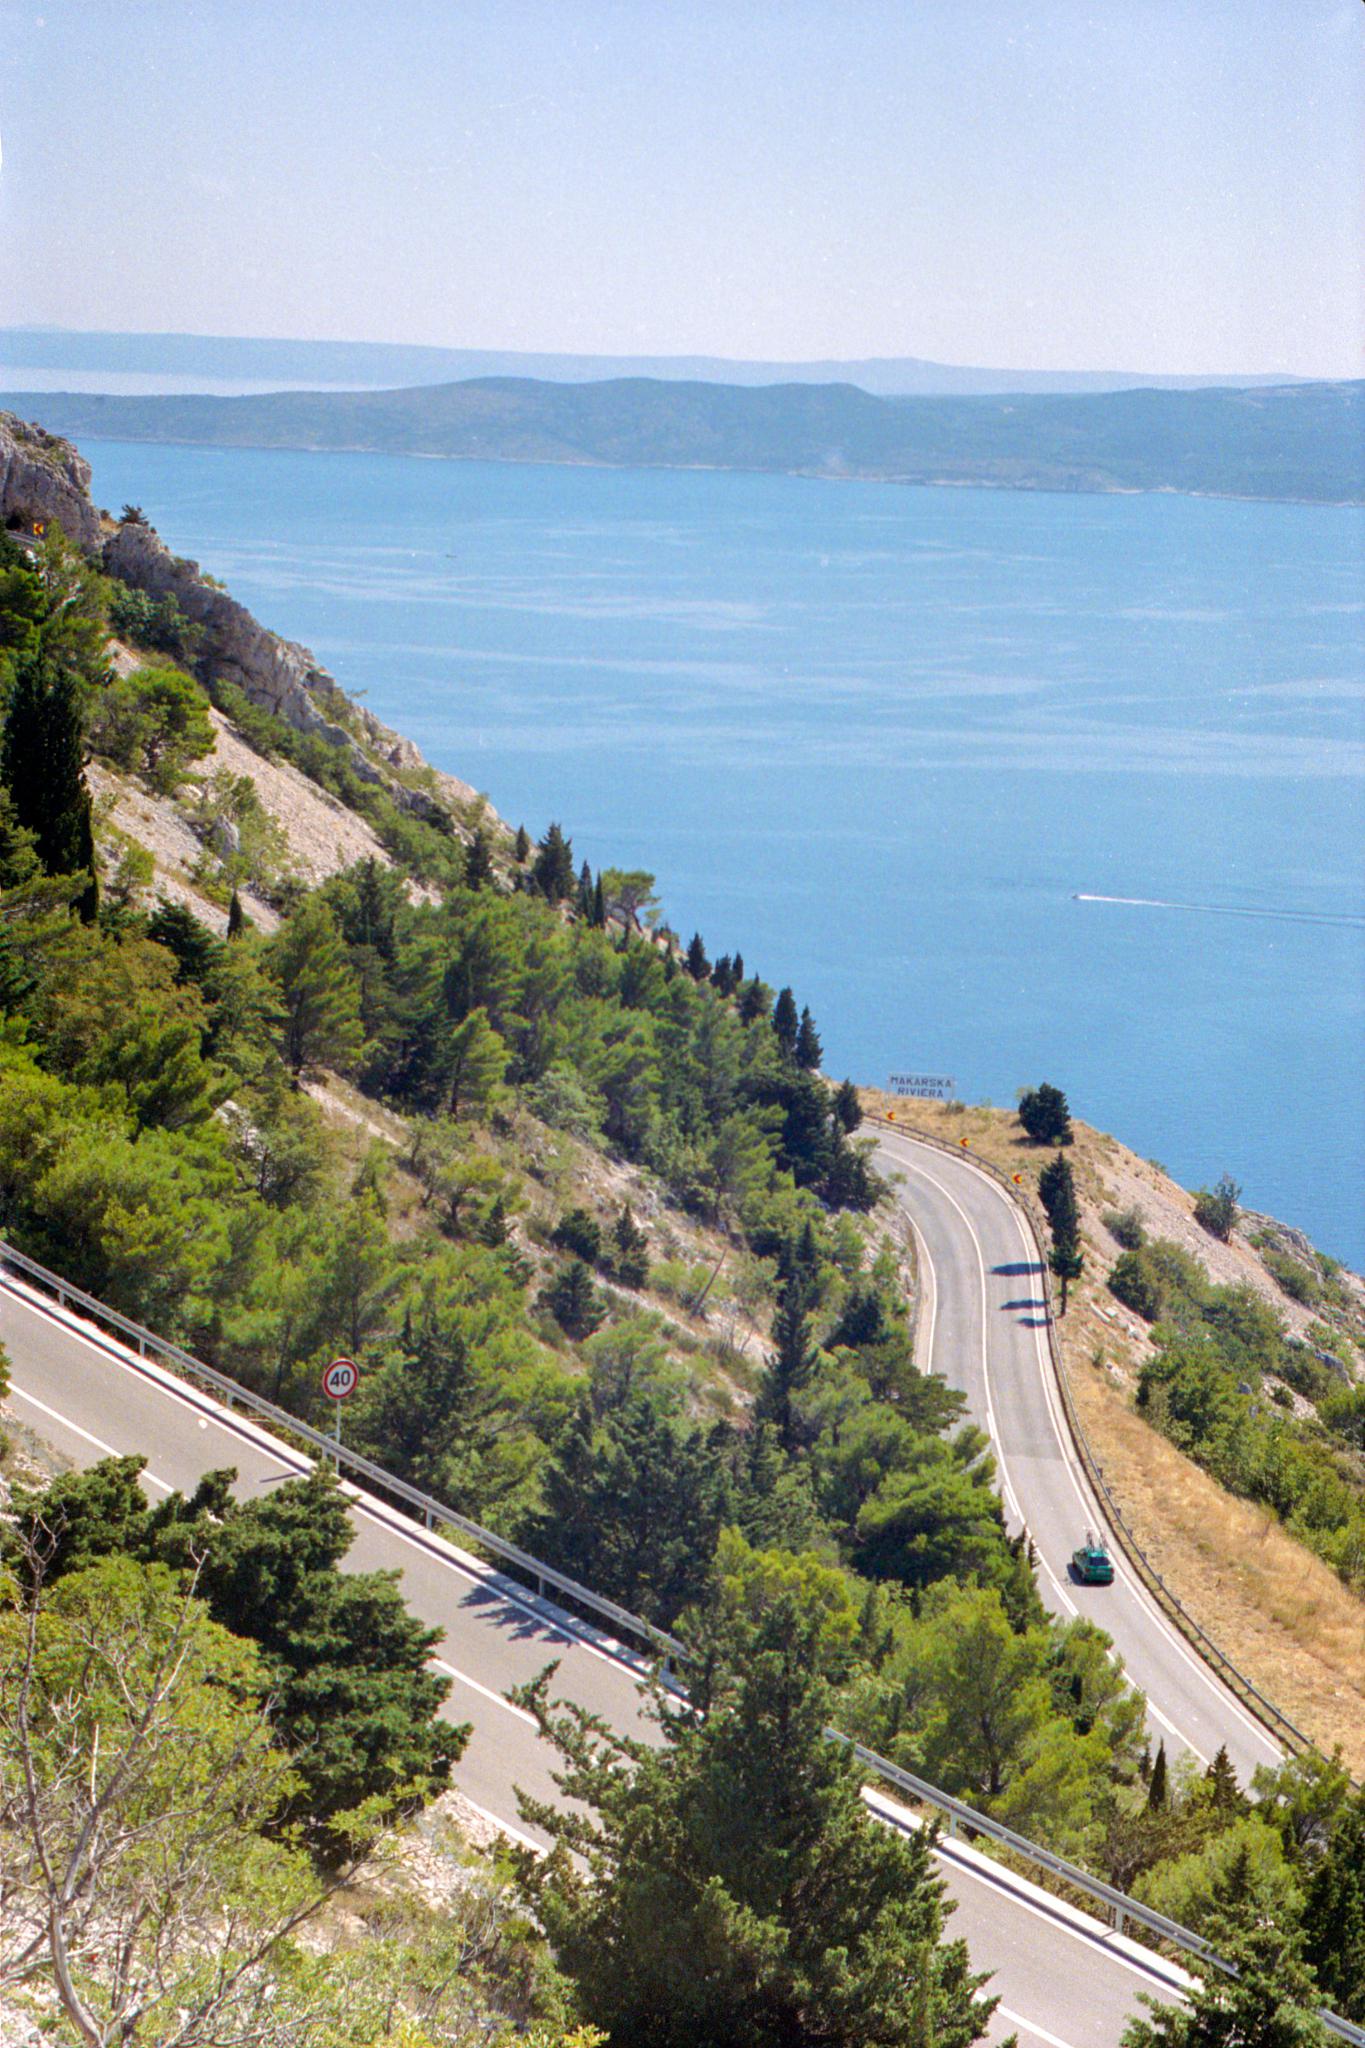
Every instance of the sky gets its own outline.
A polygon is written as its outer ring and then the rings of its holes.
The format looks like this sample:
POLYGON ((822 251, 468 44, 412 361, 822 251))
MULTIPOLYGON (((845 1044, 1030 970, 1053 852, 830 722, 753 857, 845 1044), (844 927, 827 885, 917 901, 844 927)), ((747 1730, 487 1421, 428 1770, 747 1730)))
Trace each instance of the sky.
POLYGON ((1359 0, 314 0, 0 0, 0 324, 419 342, 470 348, 801 359, 907 355, 1010 368, 1365 376, 1365 9, 1359 0))

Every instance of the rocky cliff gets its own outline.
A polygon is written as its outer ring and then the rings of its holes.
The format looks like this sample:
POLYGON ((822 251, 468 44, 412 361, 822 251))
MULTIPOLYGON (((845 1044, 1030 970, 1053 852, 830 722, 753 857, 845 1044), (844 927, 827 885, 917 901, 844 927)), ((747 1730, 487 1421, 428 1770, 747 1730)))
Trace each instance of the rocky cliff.
MULTIPOLYGON (((251 703, 341 750, 359 779, 385 787, 399 807, 434 820, 458 819, 477 794, 469 784, 429 768, 416 748, 348 699, 336 681, 309 650, 270 631, 190 560, 174 554, 142 517, 120 521, 98 511, 90 497, 91 468, 69 443, 10 413, 0 412, 0 521, 10 528, 33 533, 56 521, 107 574, 158 599, 170 596, 202 633, 197 665, 204 680, 235 684, 251 703), (412 786, 416 774, 425 786, 412 786)), ((496 829, 500 821, 489 811, 484 822, 496 829)))
POLYGON ((101 518, 90 498, 91 469, 70 443, 10 413, 0 412, 0 523, 38 533, 55 521, 88 553, 98 553, 102 543, 101 518))

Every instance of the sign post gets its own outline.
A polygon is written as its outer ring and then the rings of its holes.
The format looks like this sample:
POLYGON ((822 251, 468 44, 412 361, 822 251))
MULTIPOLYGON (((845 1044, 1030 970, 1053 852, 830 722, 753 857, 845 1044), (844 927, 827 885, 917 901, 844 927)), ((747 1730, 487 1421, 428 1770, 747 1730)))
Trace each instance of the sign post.
POLYGON ((341 1414, 342 1402, 354 1392, 358 1384, 359 1372, 355 1362, 349 1358, 341 1357, 333 1360, 325 1370, 322 1377, 322 1390, 335 1404, 334 1437, 337 1448, 336 1469, 340 1472, 341 1414))

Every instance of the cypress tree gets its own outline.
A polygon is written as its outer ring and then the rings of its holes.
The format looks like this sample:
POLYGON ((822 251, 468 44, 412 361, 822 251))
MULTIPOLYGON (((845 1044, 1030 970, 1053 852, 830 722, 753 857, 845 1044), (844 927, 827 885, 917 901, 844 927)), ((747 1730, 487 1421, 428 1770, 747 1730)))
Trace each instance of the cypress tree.
POLYGON ((1343 2017, 1365 2024, 1365 1794, 1362 1790, 1338 1815, 1327 1851, 1311 1871, 1303 1915, 1307 1958, 1327 2003, 1343 2017))
POLYGON ((50 661, 40 650, 30 649, 19 659, 0 748, 0 779, 10 794, 17 824, 31 832, 36 856, 47 874, 90 877, 75 906, 84 922, 93 922, 98 906, 91 800, 84 776, 82 734, 75 675, 50 661))
POLYGON ((228 940, 238 937, 245 927, 246 919, 237 890, 233 888, 228 909, 227 934, 228 940))
POLYGON ((797 1065, 808 1071, 818 1070, 823 1054, 823 1049, 809 1009, 805 1007, 802 1011, 794 1051, 797 1065))
POLYGON ((700 982, 707 978, 709 965, 700 933, 695 932, 688 946, 686 957, 687 968, 694 980, 700 982))
POLYGON ((773 1322, 775 1349, 768 1359, 754 1411, 756 1421, 770 1421, 775 1425, 783 1450, 790 1455, 799 1446, 799 1429, 793 1401, 810 1380, 815 1364, 815 1353, 809 1341, 809 1322, 805 1287, 795 1274, 788 1283, 773 1322))
POLYGON ((1148 1790, 1147 1808, 1149 1812, 1163 1811, 1168 1803, 1168 1767, 1166 1753, 1163 1740, 1159 1746, 1148 1790))
POLYGON ((745 974, 743 955, 737 952, 733 957, 731 987, 732 991, 738 989, 744 980, 745 974))
POLYGON ((594 894, 592 870, 589 862, 585 860, 580 871, 576 901, 576 909, 579 916, 586 922, 592 923, 594 903, 594 894))
POLYGON ((795 1055, 799 1032, 799 1021, 793 992, 790 987, 784 987, 777 996, 772 1015, 772 1026, 782 1050, 789 1056, 795 1055))
POLYGON ((862 1111, 857 1089, 850 1079, 845 1079, 836 1092, 833 1105, 833 1112, 836 1120, 845 1133, 850 1134, 860 1126, 862 1119, 862 1111))
POLYGON ((524 865, 529 855, 530 847, 530 838, 523 823, 517 829, 514 852, 517 865, 524 865))
POLYGON ((739 998, 739 1013, 741 1022, 748 1025, 767 1015, 769 1010, 769 997, 761 980, 756 976, 741 988, 739 998))
POLYGON ((575 882, 571 843, 565 836, 559 824, 552 822, 539 844, 533 874, 535 885, 550 902, 559 902, 571 893, 575 882))
POLYGON ((594 884, 590 916, 590 924, 597 929, 604 929, 606 925, 606 907, 604 885, 599 871, 594 884))
POLYGON ((1071 1165, 1060 1150, 1051 1162, 1040 1171, 1038 1178, 1039 1195, 1055 1239, 1075 1243, 1079 1237, 1079 1218, 1071 1165))
POLYGON ((493 878, 494 871, 491 848, 484 828, 480 825, 475 831, 466 849, 464 871, 465 886, 477 891, 493 878))

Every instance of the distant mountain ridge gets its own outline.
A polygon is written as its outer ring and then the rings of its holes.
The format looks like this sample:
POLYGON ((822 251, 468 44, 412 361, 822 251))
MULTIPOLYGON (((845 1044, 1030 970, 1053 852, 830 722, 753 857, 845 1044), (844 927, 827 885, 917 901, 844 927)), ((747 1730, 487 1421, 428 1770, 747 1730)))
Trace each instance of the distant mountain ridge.
POLYGON ((739 386, 847 383, 876 395, 974 396, 1108 392, 1126 389, 1250 388, 1304 381, 1285 374, 1159 375, 1120 371, 1039 371, 944 364, 915 357, 834 358, 797 362, 733 359, 714 356, 639 356, 454 349, 417 345, 31 328, 0 328, 0 363, 13 371, 70 371, 82 374, 157 375, 180 380, 198 373, 218 386, 235 380, 253 386, 277 378, 281 384, 383 388, 509 376, 551 382, 580 383, 642 378, 739 386))
POLYGON ((279 392, 247 397, 130 397, 67 393, 6 394, 9 406, 72 438, 432 456, 452 459, 630 467, 716 468, 909 483, 1086 492, 1161 491, 1327 503, 1365 503, 1365 382, 1246 389, 987 398, 882 398, 847 384, 748 387, 635 379, 575 385, 502 378, 384 391, 279 392))

